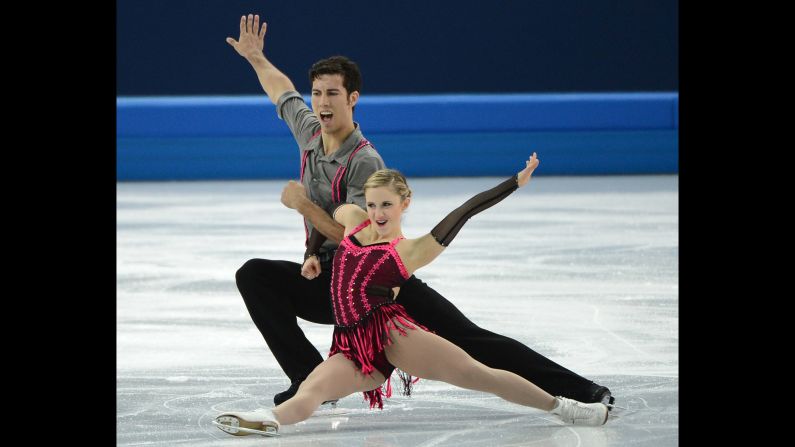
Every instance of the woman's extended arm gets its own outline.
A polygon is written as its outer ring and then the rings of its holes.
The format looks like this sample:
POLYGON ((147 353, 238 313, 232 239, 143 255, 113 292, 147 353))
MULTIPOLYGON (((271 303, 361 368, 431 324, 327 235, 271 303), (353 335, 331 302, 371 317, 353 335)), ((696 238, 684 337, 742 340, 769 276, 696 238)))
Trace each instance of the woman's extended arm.
POLYGON ((463 226, 471 217, 501 201, 519 187, 524 186, 529 180, 532 173, 539 163, 535 152, 527 162, 525 169, 495 187, 476 195, 454 210, 449 214, 427 234, 404 245, 406 249, 401 249, 401 256, 407 268, 411 272, 431 262, 447 247, 463 226))

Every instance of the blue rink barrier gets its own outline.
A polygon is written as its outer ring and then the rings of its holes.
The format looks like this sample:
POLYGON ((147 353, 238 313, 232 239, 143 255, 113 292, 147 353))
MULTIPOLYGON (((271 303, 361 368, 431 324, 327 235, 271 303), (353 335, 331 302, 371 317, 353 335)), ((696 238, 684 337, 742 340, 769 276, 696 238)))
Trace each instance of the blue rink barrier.
MULTIPOLYGON (((678 174, 678 92, 661 93, 482 94, 438 95, 373 95, 360 98, 353 117, 390 167, 398 169, 408 176, 498 176, 515 171, 534 150, 543 161, 537 175, 678 174)), ((276 179, 297 178, 300 162, 298 149, 285 123, 276 116, 275 107, 264 94, 259 96, 231 97, 187 97, 117 98, 117 180, 175 180, 276 179)))

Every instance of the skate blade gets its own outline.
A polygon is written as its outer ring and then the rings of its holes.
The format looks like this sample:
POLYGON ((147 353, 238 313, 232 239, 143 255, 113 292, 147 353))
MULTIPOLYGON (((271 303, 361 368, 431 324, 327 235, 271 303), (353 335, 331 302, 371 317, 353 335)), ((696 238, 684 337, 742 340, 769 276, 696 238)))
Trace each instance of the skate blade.
POLYGON ((609 411, 612 411, 614 408, 622 410, 626 410, 629 408, 613 404, 615 401, 614 397, 610 396, 608 404, 605 404, 608 408, 609 411))
POLYGON ((618 420, 627 414, 628 408, 612 404, 607 406, 609 410, 608 412, 610 420, 618 420))
POLYGON ((620 406, 613 404, 609 405, 606 405, 609 407, 607 408, 611 410, 614 408, 622 410, 628 410, 628 408, 626 407, 620 406))
MULTIPOLYGON (((230 416, 220 416, 210 422, 221 430, 229 434, 236 436, 243 436, 255 434, 271 437, 279 435, 275 427, 267 427, 263 430, 253 428, 244 426, 240 426, 240 421, 238 418, 230 416)), ((254 423, 246 423, 244 420, 244 424, 248 424, 259 427, 264 427, 260 424, 254 423)))

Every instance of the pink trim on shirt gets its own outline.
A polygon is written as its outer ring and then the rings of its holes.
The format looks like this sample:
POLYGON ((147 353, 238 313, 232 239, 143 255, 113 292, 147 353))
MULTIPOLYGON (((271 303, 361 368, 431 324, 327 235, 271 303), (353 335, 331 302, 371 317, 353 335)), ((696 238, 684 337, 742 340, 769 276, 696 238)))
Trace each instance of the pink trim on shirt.
MULTIPOLYGON (((305 149, 303 152, 302 157, 300 170, 299 181, 303 185, 303 180, 306 164, 307 158, 308 160, 309 151, 305 149)), ((306 219, 304 217, 303 221, 305 230, 305 246, 307 245, 309 237, 308 227, 306 223, 306 219)), ((307 142, 308 143, 321 134, 321 130, 319 130, 314 134, 313 134, 307 142)))
MULTIPOLYGON (((341 197, 340 186, 341 181, 345 174, 346 168, 347 170, 347 165, 343 165, 338 169, 332 182, 332 200, 335 202, 339 202, 341 197)), ((352 152, 347 161, 348 165, 357 152, 365 146, 369 144, 369 141, 363 138, 358 145, 352 152)))

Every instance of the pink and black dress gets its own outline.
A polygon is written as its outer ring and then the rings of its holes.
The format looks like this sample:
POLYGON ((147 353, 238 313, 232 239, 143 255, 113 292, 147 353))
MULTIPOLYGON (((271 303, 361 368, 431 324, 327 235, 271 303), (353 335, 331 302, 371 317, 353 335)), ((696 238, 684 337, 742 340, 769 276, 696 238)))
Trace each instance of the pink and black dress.
MULTIPOLYGON (((335 322, 332 345, 328 356, 340 353, 352 361, 362 373, 369 374, 376 370, 382 373, 387 380, 386 391, 381 387, 365 392, 365 398, 369 399, 371 408, 377 406, 383 408, 382 396, 391 397, 391 374, 396 368, 386 358, 384 347, 392 343, 388 332, 393 329, 402 335, 407 335, 406 329, 426 328, 415 321, 407 314, 403 306, 394 301, 393 287, 398 287, 410 277, 394 246, 404 237, 398 237, 392 241, 362 246, 354 235, 371 224, 369 219, 363 222, 342 240, 334 256, 331 283, 331 296, 335 322)), ((407 374, 399 370, 399 376, 404 385, 403 393, 409 396, 412 383, 417 382, 407 374)))

